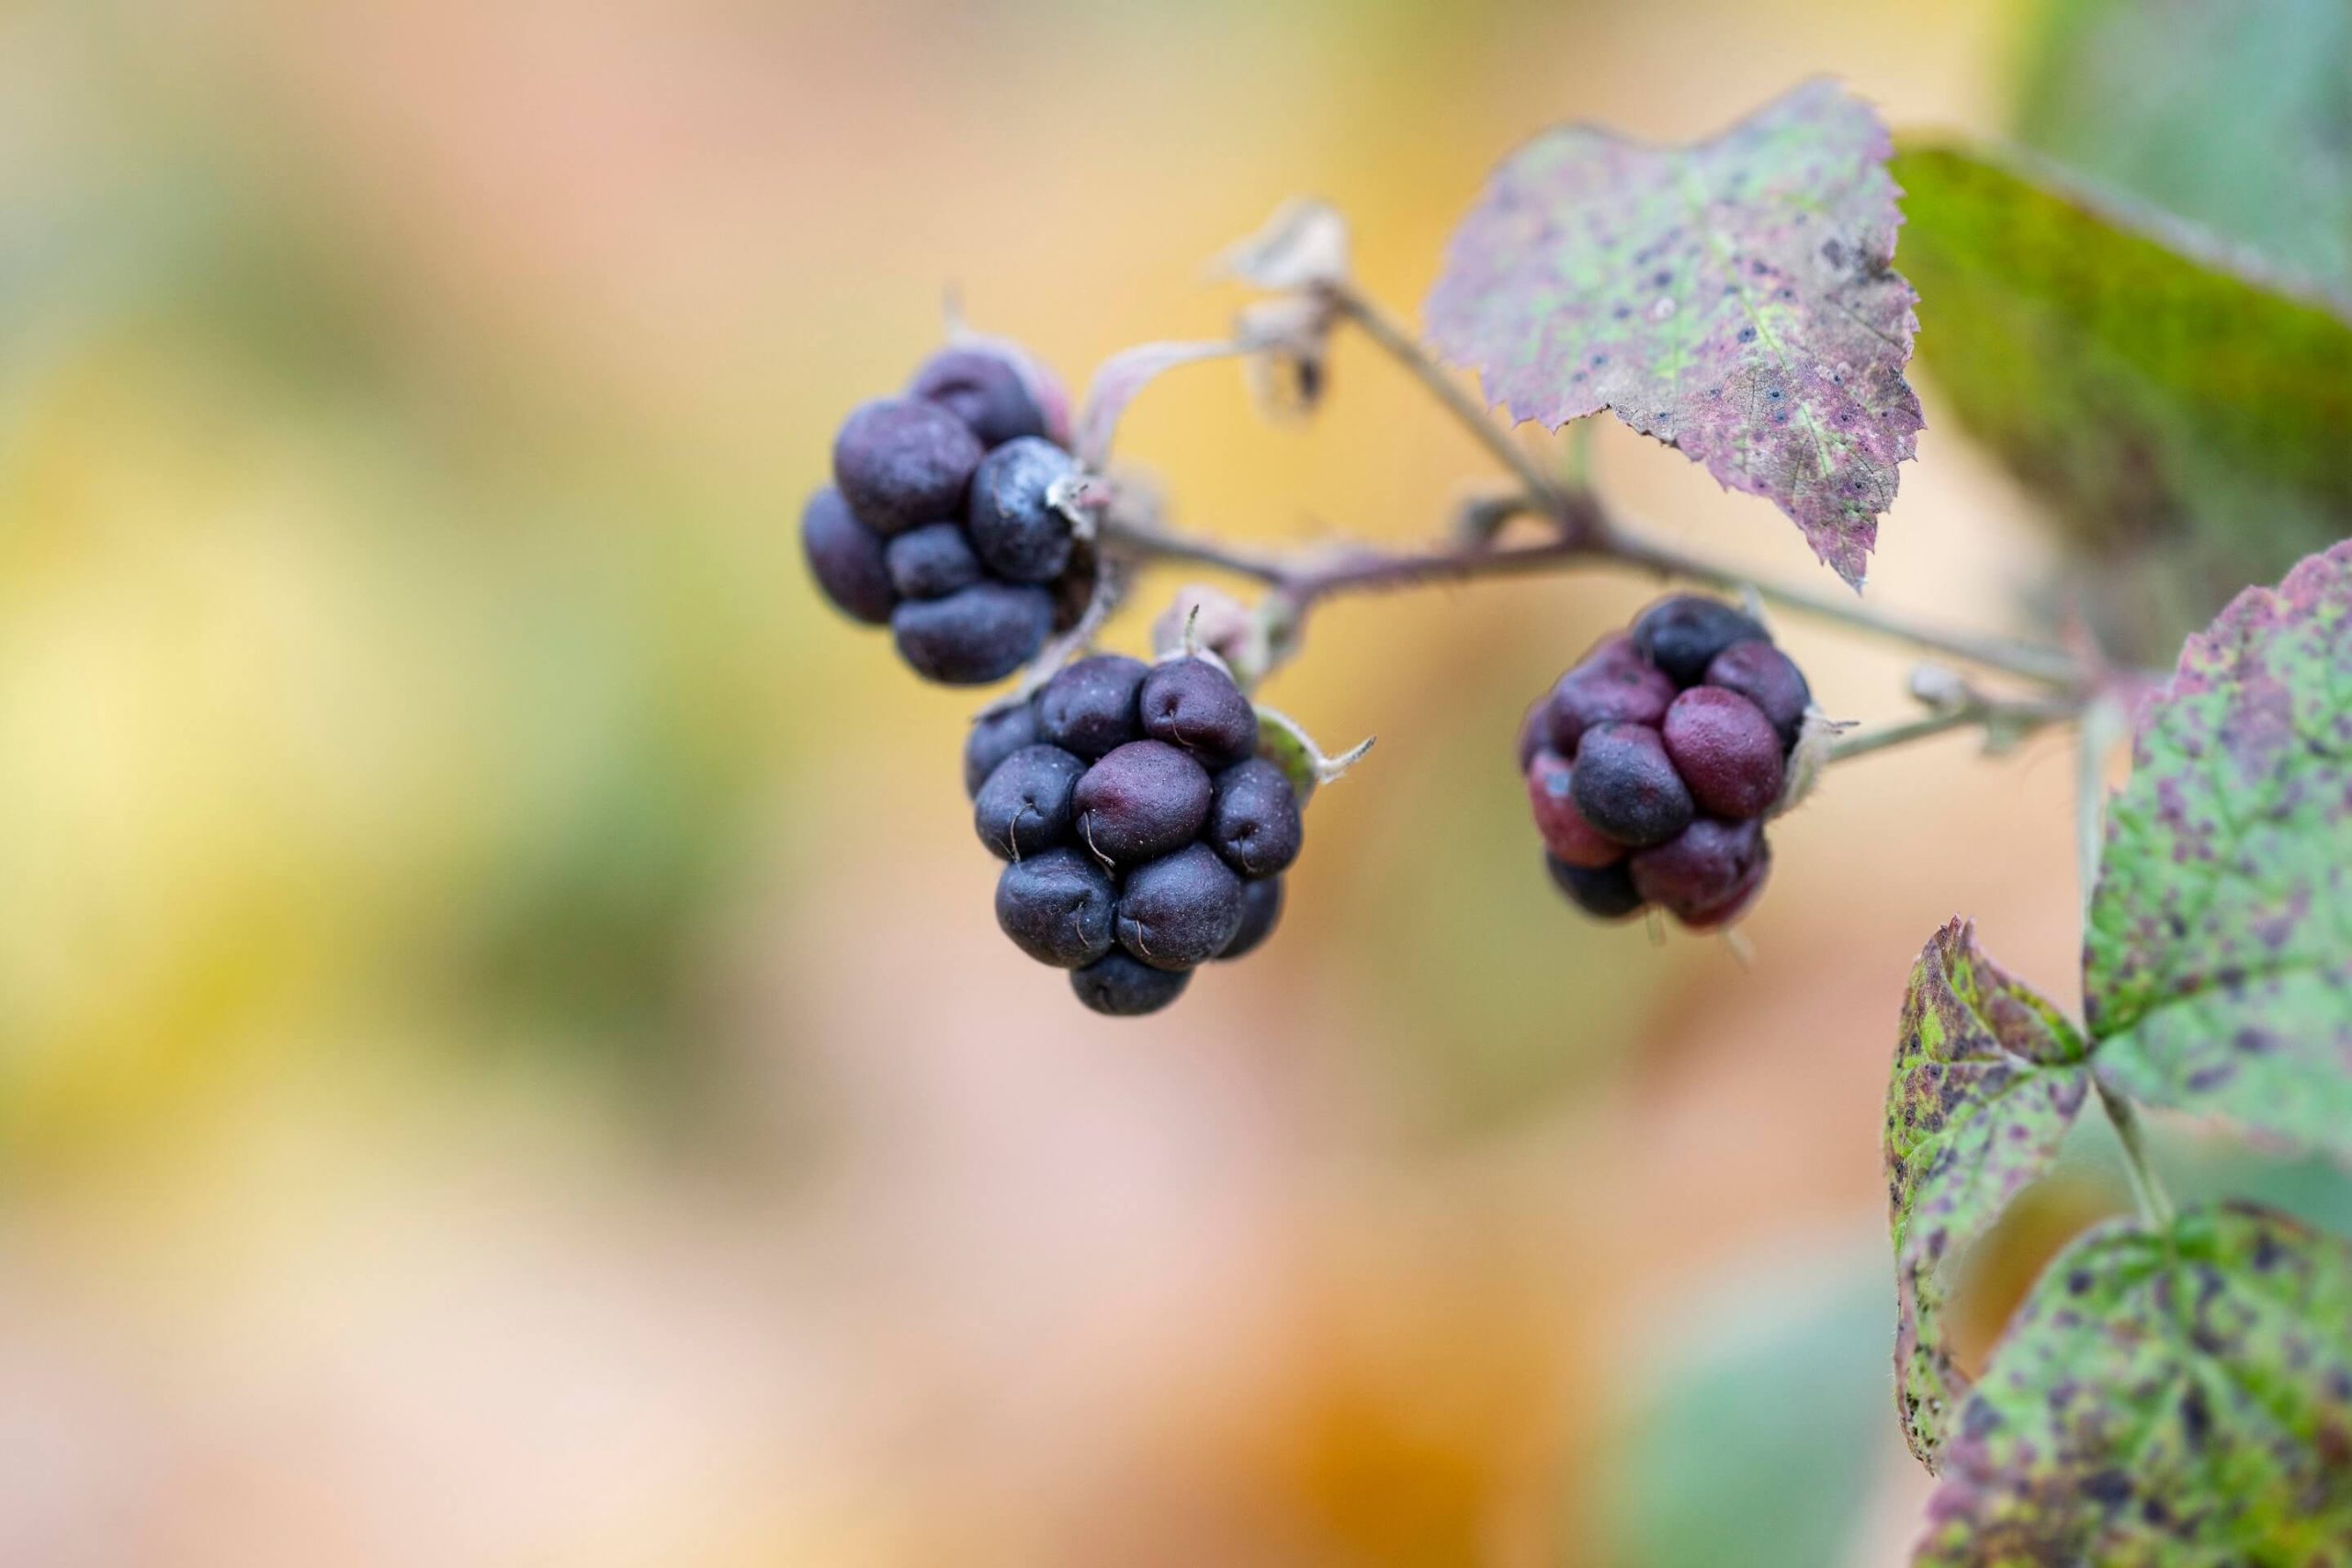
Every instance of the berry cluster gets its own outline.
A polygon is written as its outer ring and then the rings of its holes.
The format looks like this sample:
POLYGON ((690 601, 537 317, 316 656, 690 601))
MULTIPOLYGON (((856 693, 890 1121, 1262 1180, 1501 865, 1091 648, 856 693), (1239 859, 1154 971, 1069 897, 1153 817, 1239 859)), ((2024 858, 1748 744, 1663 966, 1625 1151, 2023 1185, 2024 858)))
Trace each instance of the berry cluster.
POLYGON ((1553 878, 1573 903, 1598 919, 1627 919, 1654 904, 1695 931, 1724 926, 1749 908, 1770 872, 1763 818, 1781 798, 1788 763, 1812 700, 1804 676, 1755 619, 1713 598, 1679 594, 1645 610, 1630 631, 1600 641, 1529 713, 1518 753, 1553 878))
POLYGON ((816 491, 803 511, 802 538, 810 571, 829 600, 856 620, 890 626, 901 658, 922 677, 952 684, 982 684, 1004 678, 1035 656, 1049 636, 1076 623, 1096 575, 1092 554, 1049 497, 1053 485, 1078 469, 1068 445, 1067 398, 1050 374, 1009 344, 950 346, 925 361, 904 395, 868 402, 851 413, 838 433, 831 457, 835 484, 816 491))
POLYGON ((1300 804, 1284 772, 1260 755, 1257 712, 1220 663, 1189 655, 1149 665, 1126 656, 1096 655, 1068 665, 1026 703, 982 716, 965 747, 965 779, 980 840, 1006 863, 994 898, 999 925, 1020 949, 1042 964, 1070 970, 1073 989, 1089 1009, 1116 1017, 1147 1014, 1173 1002, 1202 962, 1239 957, 1263 942, 1283 908, 1283 873, 1302 848, 1300 804))

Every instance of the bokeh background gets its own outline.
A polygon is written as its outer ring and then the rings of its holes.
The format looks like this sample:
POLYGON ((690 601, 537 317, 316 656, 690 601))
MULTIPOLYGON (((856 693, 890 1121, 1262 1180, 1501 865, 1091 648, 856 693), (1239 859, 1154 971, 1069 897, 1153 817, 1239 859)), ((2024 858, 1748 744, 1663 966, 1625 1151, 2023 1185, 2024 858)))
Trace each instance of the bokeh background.
MULTIPOLYGON (((1998 131, 2008 115, 2024 6, 1848 0, 860 3, 59 0, 0 9, 0 1563, 1019 1565, 1893 1563, 1926 1487, 1893 1425, 1879 1113, 1904 976, 1938 923, 1970 912, 2006 963, 2071 1004, 2078 915, 2064 742, 1981 763, 1963 737, 1852 763, 1785 826, 1747 968, 1721 942, 1582 925, 1547 887, 1508 754, 1523 704, 1656 585, 1601 575, 1332 605, 1269 696, 1335 744, 1378 734, 1373 760, 1318 799, 1284 931, 1150 1021, 1098 1021, 1001 941, 956 775, 969 695, 921 687, 805 582, 792 524, 848 405, 895 387, 938 336, 943 291, 1077 378, 1121 345, 1217 332, 1235 306, 1203 261, 1302 191, 1349 214, 1367 284, 1410 311, 1488 165, 1544 123, 1591 117, 1658 139, 1702 135, 1812 73, 1841 75, 1899 125, 1998 131)), ((1392 367, 1347 341, 1315 422, 1268 423, 1229 367, 1187 368, 1151 389, 1124 432, 1187 525, 1265 542, 1426 536, 1487 470, 1392 367)), ((1936 414, 1883 534, 1872 594, 1954 623, 2016 627, 2052 558, 2032 504, 1936 414)), ((1596 442, 1602 479, 1675 539, 1827 584, 1781 518, 1615 428, 1596 442)), ((1826 706, 1863 721, 1903 716, 1903 656, 1785 624, 1826 706)), ((2094 1145, 1995 1248, 1995 1288, 2116 1198, 2094 1145)), ((1110 639, 1136 649, 1165 577, 1110 639)), ((2268 1177, 2336 1203, 2321 1172, 2268 1177)))

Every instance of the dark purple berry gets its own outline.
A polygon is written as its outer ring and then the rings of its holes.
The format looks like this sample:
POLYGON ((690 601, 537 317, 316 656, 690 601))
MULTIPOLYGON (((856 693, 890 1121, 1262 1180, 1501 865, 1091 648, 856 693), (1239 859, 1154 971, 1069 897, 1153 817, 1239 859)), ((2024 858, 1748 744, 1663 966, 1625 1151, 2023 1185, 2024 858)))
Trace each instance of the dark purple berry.
POLYGON ((1284 879, 1279 875, 1244 883, 1242 897, 1242 920, 1238 931, 1216 956, 1220 961, 1237 959, 1259 948, 1272 933, 1279 920, 1283 909, 1284 879))
POLYGON ((809 570, 825 596, 835 607, 854 619, 872 625, 887 624, 897 599, 886 568, 884 541, 857 520, 838 490, 829 486, 817 491, 805 505, 801 522, 802 542, 809 570))
POLYGON ((1587 820, 1573 800, 1573 767, 1549 748, 1539 750, 1525 774, 1533 818, 1548 852, 1555 860, 1583 868, 1598 868, 1621 861, 1626 853, 1624 846, 1604 836, 1587 820))
POLYGON ((914 599, 939 599, 981 581, 981 567, 959 525, 946 522, 925 525, 890 539, 884 553, 892 587, 903 597, 914 599))
POLYGON ((892 536, 930 522, 962 516, 966 491, 984 453, 979 440, 964 423, 935 403, 893 398, 867 403, 851 413, 837 436, 832 458, 836 483, 858 517, 879 535, 892 536))
POLYGON ((1091 963, 1112 949, 1116 894, 1109 874, 1079 851, 1065 847, 1051 849, 1007 865, 1000 877, 994 905, 1001 928, 1024 953, 1040 963, 1069 969, 1091 963))
POLYGON ((1001 858, 1016 860, 1046 850, 1066 838, 1072 822, 1072 793, 1087 764, 1068 752, 1047 745, 1030 745, 1012 753, 993 771, 975 798, 975 826, 983 842, 1001 858))
POLYGON ((1224 669, 1201 658, 1182 658, 1155 666, 1143 682, 1138 695, 1140 719, 1146 735, 1186 750, 1212 771, 1241 761, 1254 755, 1258 739, 1257 711, 1224 669))
POLYGON ((1738 694, 1756 705, 1770 720, 1784 749, 1794 746, 1812 700, 1808 683, 1792 660, 1769 642, 1752 639, 1733 644, 1716 656, 1707 668, 1704 683, 1738 694))
POLYGON ((1702 679, 1709 664, 1728 646, 1746 640, 1770 640, 1768 633, 1756 620, 1724 602, 1702 595, 1684 594, 1665 599, 1643 613, 1634 625, 1632 636, 1635 650, 1680 688, 1695 684, 1702 679))
POLYGON ((1051 597, 1041 588, 982 581, 939 600, 904 602, 892 614, 891 624, 898 650, 908 664, 927 679, 951 684, 981 684, 1003 678, 1035 656, 1049 635, 1052 614, 1051 597))
POLYGON ((967 797, 975 797, 996 766, 1015 751, 1037 740, 1035 708, 1032 702, 1023 702, 1009 706, 994 708, 981 714, 974 720, 967 739, 964 755, 964 778, 967 797))
POLYGON ((1160 969, 1185 970, 1217 956, 1238 934, 1243 919, 1242 881, 1207 846, 1194 842, 1128 874, 1116 906, 1115 934, 1120 946, 1143 963, 1160 969))
POLYGON ((1745 697, 1724 689, 1702 684, 1683 692, 1669 709, 1660 731, 1663 747, 1700 809, 1725 818, 1739 819, 1759 817, 1780 798, 1783 778, 1783 749, 1779 736, 1764 712, 1745 697))
POLYGON ((909 389, 909 395, 944 406, 971 428, 984 445, 992 447, 1021 436, 1051 436, 1054 433, 1052 419, 1022 367, 1005 354, 972 347, 949 347, 933 354, 918 371, 909 389))
POLYGON ((1205 840, 1238 874, 1251 879, 1273 875, 1287 868, 1302 848, 1303 828, 1300 811, 1289 779, 1271 761, 1254 757, 1217 774, 1205 840))
POLYGON ((1076 472, 1076 460, 1068 453, 1037 436, 1015 439, 986 454, 973 477, 966 518, 973 547, 990 571, 1013 581, 1049 582, 1069 564, 1073 547, 1072 523, 1048 498, 1054 482, 1076 472))
POLYGON ((1675 686, 1659 672, 1636 660, 1610 655, 1604 643, 1603 656, 1576 666, 1558 680, 1549 700, 1549 734, 1552 746, 1565 757, 1574 759, 1581 738, 1588 729, 1605 724, 1657 725, 1675 696, 1675 686))
POLYGON ((1632 724, 1605 724, 1585 733, 1576 759, 1571 788, 1573 801, 1585 818, 1602 834, 1633 849, 1660 843, 1681 832, 1695 814, 1691 796, 1666 752, 1657 730, 1632 724))
POLYGON ((1054 675, 1039 694, 1036 701, 1038 737, 1086 759, 1094 759, 1143 736, 1137 706, 1137 691, 1150 669, 1140 660, 1122 655, 1095 655, 1075 661, 1054 675))
POLYGON ((1761 824, 1752 819, 1736 823, 1701 817, 1671 840, 1635 853, 1627 863, 1635 888, 1646 900, 1658 904, 1687 925, 1701 928, 1722 923, 1741 910, 1760 884, 1770 858, 1761 824))
POLYGON ((1091 1010, 1113 1017, 1136 1017, 1156 1012, 1172 1003, 1191 982, 1191 972, 1161 970, 1144 964, 1122 951, 1114 951, 1070 975, 1071 987, 1080 1001, 1091 1010))
POLYGON ((1143 739, 1119 747, 1088 768, 1073 794, 1076 840, 1101 859, 1124 867, 1166 855, 1195 838, 1207 818, 1213 794, 1210 777, 1190 756, 1162 742, 1143 739))
POLYGON ((1546 855, 1546 867, 1558 888, 1584 913, 1603 920, 1620 920, 1640 913, 1645 902, 1635 889, 1623 863, 1600 868, 1577 867, 1546 855))

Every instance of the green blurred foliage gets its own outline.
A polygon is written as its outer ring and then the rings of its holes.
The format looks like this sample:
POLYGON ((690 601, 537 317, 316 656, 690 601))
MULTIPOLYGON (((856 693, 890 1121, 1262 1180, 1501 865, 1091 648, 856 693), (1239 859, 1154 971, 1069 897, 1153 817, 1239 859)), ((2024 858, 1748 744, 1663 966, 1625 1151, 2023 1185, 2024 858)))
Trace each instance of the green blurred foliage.
POLYGON ((2352 298, 2352 8, 2338 0, 2052 0, 2038 17, 2028 43, 2015 112, 2016 133, 2022 143, 2252 248, 2278 266, 2352 298))
POLYGON ((1782 1258, 1766 1268, 1712 1280, 1673 1330, 1673 1352, 1617 1432, 1597 1482, 1605 1499, 1610 1561, 1632 1568, 1819 1568, 1849 1560, 1881 1464, 1893 1457, 1886 1365, 1888 1286, 1881 1248, 1873 1245, 1782 1258))
POLYGON ((1898 260, 1921 294, 1919 358, 1967 427, 2049 502, 2084 558, 2097 564, 2081 583, 2100 628, 2132 656, 2161 660, 2247 581, 2274 579, 2296 559, 2352 530, 2352 321, 2329 306, 2286 292, 2143 212, 2125 211, 2073 187, 2044 166, 1951 144, 1909 142, 1894 160, 1907 220, 1898 260))

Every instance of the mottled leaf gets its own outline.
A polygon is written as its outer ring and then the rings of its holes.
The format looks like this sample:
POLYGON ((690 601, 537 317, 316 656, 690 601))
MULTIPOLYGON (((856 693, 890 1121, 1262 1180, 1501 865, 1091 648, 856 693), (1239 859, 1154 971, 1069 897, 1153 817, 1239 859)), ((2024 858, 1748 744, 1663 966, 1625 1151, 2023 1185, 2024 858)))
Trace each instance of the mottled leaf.
POLYGON ((2352 1251, 2284 1215, 2245 1204, 2188 1211, 2166 1235, 2119 1223, 2090 1231, 2053 1262, 2003 1337, 1985 1376, 1963 1407, 1915 1563, 1920 1568, 2045 1568, 2062 1563, 2136 1568, 2342 1568, 2352 1543, 2352 1251))
POLYGON ((1703 465, 1725 487, 1770 498, 1792 517, 1822 559, 1857 586, 1922 421, 1904 376, 1915 328, 1912 289, 1891 267, 1899 218, 1885 163, 1889 138, 1872 110, 1833 83, 1807 83, 1714 138, 1685 148, 1647 147, 1589 126, 1564 126, 1543 134, 1507 160, 1455 236, 1426 310, 1431 337, 1448 360, 1478 372, 1489 400, 1551 428, 1605 409, 1703 465))
POLYGON ((2338 291, 2352 290, 2352 8, 2340 0, 2269 0, 2225 6, 2208 0, 2052 0, 2041 7, 2017 111, 2016 132, 2024 143, 2259 251, 2268 259, 2338 291))
POLYGON ((2100 876, 2089 911, 2086 950, 2086 1010, 2100 1078, 2132 1098, 2234 1118, 2258 1128, 2352 1156, 2352 541, 2305 560, 2275 590, 2249 589, 2183 650, 2177 672, 2140 716, 2132 777, 2112 801, 2100 876))
POLYGON ((2352 532, 2352 321, 2324 300, 2299 296, 2238 255, 2152 213, 2088 194, 2020 157, 1947 145, 1905 145, 1892 165, 1905 194, 1904 267, 1921 291, 1920 361, 1963 425, 2044 499, 2070 540, 2096 564, 2083 581, 2107 638, 2140 657, 2163 657, 2247 581, 2270 581, 2303 555, 2352 532))
POLYGON ((2082 1038, 2050 1003, 1990 961, 1976 944, 1972 923, 1955 919, 1929 942, 1914 969, 1905 999, 1886 1114, 1885 1152, 1899 1304, 1895 1360, 1896 1404, 1912 1451, 1933 1469, 1951 1414, 1967 1386, 1942 1339, 1946 1263, 1991 1225, 2008 1201, 2052 1163, 2089 1086, 2082 1038))

